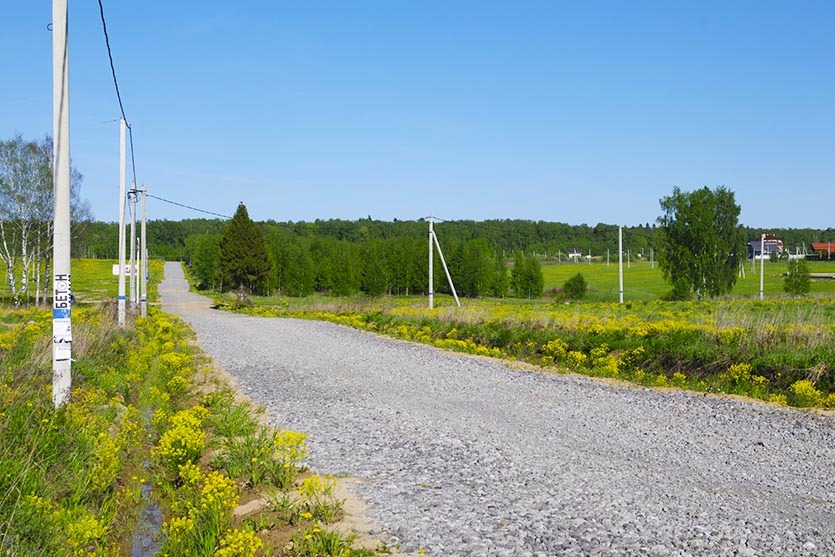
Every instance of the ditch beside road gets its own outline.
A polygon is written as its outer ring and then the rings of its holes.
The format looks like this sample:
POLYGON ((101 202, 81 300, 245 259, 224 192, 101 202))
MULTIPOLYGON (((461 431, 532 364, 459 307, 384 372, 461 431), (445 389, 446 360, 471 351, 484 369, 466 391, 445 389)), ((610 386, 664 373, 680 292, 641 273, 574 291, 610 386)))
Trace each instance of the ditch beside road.
POLYGON ((391 543, 411 552, 423 548, 429 555, 835 555, 835 419, 767 405, 688 393, 619 387, 584 378, 511 369, 504 363, 391 339, 322 322, 252 317, 210 309, 211 300, 189 292, 179 263, 165 263, 165 279, 159 288, 164 310, 181 316, 195 329, 201 348, 235 379, 241 391, 266 408, 272 424, 309 433, 310 466, 319 473, 355 476, 357 494, 368 503, 368 513, 391 543))

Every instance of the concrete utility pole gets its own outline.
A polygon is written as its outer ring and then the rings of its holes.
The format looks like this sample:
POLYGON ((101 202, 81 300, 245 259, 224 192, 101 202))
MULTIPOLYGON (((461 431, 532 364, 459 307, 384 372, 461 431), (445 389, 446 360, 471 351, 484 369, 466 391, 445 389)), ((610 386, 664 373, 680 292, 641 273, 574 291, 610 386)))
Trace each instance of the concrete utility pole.
POLYGON ((147 256, 146 233, 146 189, 143 183, 142 191, 141 214, 142 212, 141 229, 141 246, 140 250, 141 256, 141 293, 140 302, 141 316, 147 316, 147 285, 148 271, 147 256))
POLYGON ((434 302, 433 275, 433 255, 434 245, 433 247, 434 240, 433 221, 433 217, 429 216, 429 221, 429 262, 428 260, 429 268, 428 299, 429 309, 433 309, 434 302))
POLYGON ((70 200, 69 70, 68 65, 68 15, 67 0, 53 0, 52 9, 53 43, 53 147, 54 229, 53 252, 53 402, 56 409, 68 403, 71 387, 72 335, 71 319, 70 200))
POLYGON ((761 254, 760 277, 760 284, 759 299, 762 301, 764 298, 764 271, 765 255, 764 248, 765 234, 761 234, 761 254))
POLYGON ((135 308, 138 302, 136 287, 137 282, 136 263, 136 191, 136 184, 132 181, 131 189, 128 193, 128 197, 130 206, 130 260, 129 267, 130 285, 129 289, 130 295, 130 307, 135 308))
POLYGON ((434 232, 433 221, 433 217, 429 217, 429 309, 433 309, 434 303, 433 278, 433 250, 436 246, 449 285, 458 308, 461 305, 448 269, 439 243, 437 237, 434 232))
POLYGON ((118 291, 118 326, 124 329, 125 325, 126 304, 125 287, 125 211, 126 189, 126 130, 127 124, 125 120, 121 118, 120 123, 120 178, 119 211, 120 222, 119 229, 119 268, 118 291))
POLYGON ((443 268, 457 306, 458 308, 461 305, 448 269, 440 246, 437 237, 433 231, 433 238, 439 254, 443 268))
POLYGON ((623 304, 624 300, 623 271, 623 260, 622 237, 622 227, 619 227, 619 233, 618 244, 619 248, 618 252, 619 264, 619 303, 623 304))

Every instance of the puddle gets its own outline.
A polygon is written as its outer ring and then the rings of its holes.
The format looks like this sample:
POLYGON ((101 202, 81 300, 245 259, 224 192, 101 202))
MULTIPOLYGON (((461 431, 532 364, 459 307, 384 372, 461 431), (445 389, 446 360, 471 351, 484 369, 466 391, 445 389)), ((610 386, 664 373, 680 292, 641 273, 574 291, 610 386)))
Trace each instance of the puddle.
POLYGON ((159 544, 159 536, 162 526, 162 516, 158 506, 150 497, 151 490, 151 486, 150 482, 146 482, 141 485, 143 504, 143 509, 139 520, 137 529, 134 533, 131 549, 131 557, 152 557, 156 555, 160 549, 159 544))

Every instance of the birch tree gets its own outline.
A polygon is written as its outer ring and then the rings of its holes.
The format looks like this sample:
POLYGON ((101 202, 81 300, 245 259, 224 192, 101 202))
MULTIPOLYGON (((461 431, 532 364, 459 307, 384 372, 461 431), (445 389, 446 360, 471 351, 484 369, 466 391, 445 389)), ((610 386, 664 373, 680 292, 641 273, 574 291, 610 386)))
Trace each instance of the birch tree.
MULTIPOLYGON (((52 178, 52 139, 48 135, 40 142, 26 140, 19 134, 9 140, 0 142, 0 260, 4 263, 7 282, 13 304, 17 306, 28 300, 30 292, 30 278, 34 275, 36 279, 36 301, 40 291, 41 277, 48 274, 52 240, 52 228, 54 197, 52 178)), ((75 218, 89 218, 89 205, 80 199, 81 174, 76 169, 71 168, 71 204, 74 208, 75 218)), ((44 289, 48 288, 48 281, 44 280, 44 289)))
POLYGON ((673 289, 672 296, 677 299, 687 298, 694 292, 700 298, 707 296, 715 297, 730 292, 736 282, 739 265, 745 251, 744 233, 738 222, 741 207, 736 204, 733 192, 724 187, 719 187, 714 190, 706 187, 690 192, 683 192, 676 186, 671 196, 662 198, 660 202, 663 213, 657 220, 660 225, 660 254, 659 261, 664 278, 670 282, 673 289))

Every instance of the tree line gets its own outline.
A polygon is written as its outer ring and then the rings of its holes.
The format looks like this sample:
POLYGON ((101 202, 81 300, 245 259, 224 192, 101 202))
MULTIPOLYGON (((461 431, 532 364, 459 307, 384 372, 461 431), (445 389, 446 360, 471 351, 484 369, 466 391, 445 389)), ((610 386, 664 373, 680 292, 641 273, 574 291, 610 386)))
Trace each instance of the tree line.
MULTIPOLYGON (((507 259, 511 259, 517 251, 543 258, 564 260, 569 249, 575 248, 595 257, 605 257, 608 249, 611 256, 616 255, 618 226, 600 223, 592 226, 586 224, 570 225, 565 223, 521 220, 497 220, 485 221, 455 220, 435 224, 441 242, 458 242, 483 238, 507 259)), ((257 223, 266 231, 279 229, 289 237, 309 239, 328 238, 357 244, 373 240, 386 240, 403 237, 426 239, 429 223, 423 219, 391 222, 366 219, 354 220, 329 219, 325 220, 290 222, 265 221, 257 223)), ((190 261, 192 254, 190 237, 211 234, 222 234, 228 224, 228 220, 199 218, 179 220, 149 220, 147 236, 150 255, 156 259, 190 261)), ((73 257, 116 259, 118 255, 118 223, 97 221, 84 223, 83 231, 74 238, 73 257)), ((747 241, 758 239, 763 232, 782 238, 787 249, 806 246, 811 242, 835 241, 835 228, 821 229, 790 229, 741 227, 747 241)), ((649 250, 661 248, 657 223, 623 227, 624 249, 635 255, 649 256, 649 250)))
MULTIPOLYGON (((267 222, 252 223, 263 235, 269 271, 254 281, 244 280, 252 292, 303 296, 316 292, 338 295, 426 294, 428 269, 428 222, 424 220, 384 222, 368 218, 351 221, 336 219, 307 222, 267 222)), ((738 225, 739 210, 732 193, 722 188, 711 190, 704 188, 690 192, 675 190, 672 196, 661 199, 662 215, 656 223, 624 228, 624 248, 634 257, 648 257, 652 249, 673 289, 672 297, 713 296, 730 291, 734 283, 739 261, 745 257, 745 242, 767 232, 783 238, 787 247, 835 238, 835 230, 795 229, 759 230, 738 225)), ((443 221, 435 224, 458 293, 465 297, 494 296, 539 297, 542 292, 539 261, 564 259, 572 246, 596 257, 616 256, 618 227, 601 223, 595 226, 515 220, 473 221, 443 221)), ((233 222, 216 219, 189 219, 180 221, 155 220, 148 223, 148 243, 152 258, 186 261, 201 288, 221 290, 237 287, 221 272, 220 243, 233 222)), ((76 256, 116 258, 118 231, 115 223, 89 222, 73 247, 76 256)), ((434 292, 450 292, 436 255, 434 292)))
MULTIPOLYGON (((396 236, 348 240, 327 236, 301 235, 295 230, 273 223, 252 223, 244 206, 240 205, 224 233, 191 235, 186 238, 191 273, 200 288, 228 291, 241 287, 258 294, 276 293, 292 296, 305 296, 315 291, 344 297, 361 293, 369 296, 424 294, 428 293, 428 237, 396 236)), ((534 256, 516 252, 511 270, 505 257, 484 238, 443 242, 444 255, 458 294, 469 297, 489 296, 502 297, 511 294, 527 297, 541 297, 543 286, 541 266, 534 256)), ((439 256, 434 252, 434 292, 452 293, 443 273, 439 256)))

